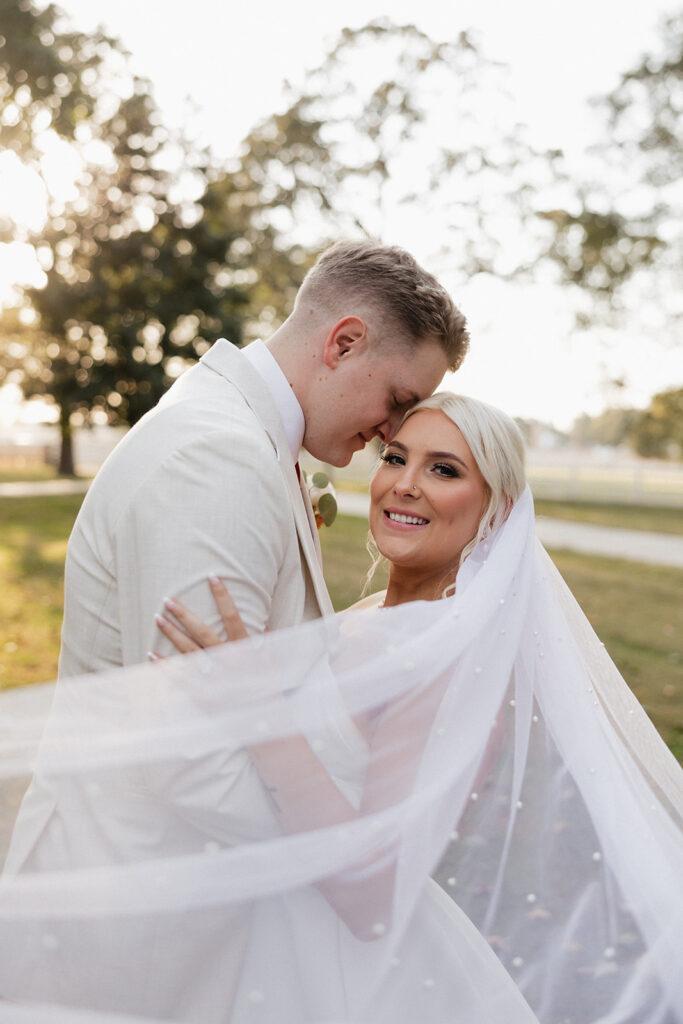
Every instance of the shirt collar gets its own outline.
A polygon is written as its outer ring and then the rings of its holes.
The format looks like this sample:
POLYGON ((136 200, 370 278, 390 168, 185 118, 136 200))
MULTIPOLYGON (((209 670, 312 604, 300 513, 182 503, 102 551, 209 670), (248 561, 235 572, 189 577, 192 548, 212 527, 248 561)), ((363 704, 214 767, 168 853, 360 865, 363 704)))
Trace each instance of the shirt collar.
POLYGON ((264 342, 260 340, 255 340, 242 350, 242 353, 262 378, 274 401, 282 422, 293 460, 297 462, 302 444, 305 430, 305 421, 302 409, 284 373, 264 342))

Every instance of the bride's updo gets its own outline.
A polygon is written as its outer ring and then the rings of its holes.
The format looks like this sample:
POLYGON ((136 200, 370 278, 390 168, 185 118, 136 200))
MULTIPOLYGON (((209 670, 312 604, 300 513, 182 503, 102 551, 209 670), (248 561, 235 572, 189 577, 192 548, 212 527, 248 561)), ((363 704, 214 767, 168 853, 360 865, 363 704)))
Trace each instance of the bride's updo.
POLYGON ((420 411, 426 409, 443 411, 460 430, 487 485, 489 500, 479 523, 477 533, 461 552, 460 565, 481 540, 502 523, 526 486, 524 463, 524 443, 520 430, 512 418, 499 409, 476 399, 448 392, 438 392, 416 404, 405 416, 403 422, 420 411))

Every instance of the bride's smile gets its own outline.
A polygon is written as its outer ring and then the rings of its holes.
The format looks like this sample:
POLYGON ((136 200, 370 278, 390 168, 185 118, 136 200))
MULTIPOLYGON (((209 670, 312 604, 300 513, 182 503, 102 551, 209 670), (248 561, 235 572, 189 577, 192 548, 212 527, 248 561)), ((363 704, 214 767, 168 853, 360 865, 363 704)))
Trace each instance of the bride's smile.
POLYGON ((384 509, 384 516, 393 524, 398 528, 404 527, 427 526, 430 520, 421 517, 417 517, 409 511, 402 511, 398 509, 384 509))

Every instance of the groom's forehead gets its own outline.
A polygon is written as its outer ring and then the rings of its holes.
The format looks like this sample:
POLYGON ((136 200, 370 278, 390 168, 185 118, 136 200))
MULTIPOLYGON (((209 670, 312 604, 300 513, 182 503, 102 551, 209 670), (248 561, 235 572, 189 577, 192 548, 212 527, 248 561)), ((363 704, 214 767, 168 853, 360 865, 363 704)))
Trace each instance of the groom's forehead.
POLYGON ((413 393, 417 402, 433 392, 445 374, 448 368, 448 359, 441 346, 427 341, 412 348, 397 345, 386 349, 383 356, 385 376, 391 384, 413 393))

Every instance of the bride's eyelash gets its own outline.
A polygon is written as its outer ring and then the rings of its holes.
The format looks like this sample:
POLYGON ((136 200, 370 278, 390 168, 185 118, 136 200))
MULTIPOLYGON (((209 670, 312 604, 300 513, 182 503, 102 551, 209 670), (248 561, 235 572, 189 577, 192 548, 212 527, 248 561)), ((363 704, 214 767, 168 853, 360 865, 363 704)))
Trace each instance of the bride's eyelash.
POLYGON ((389 452, 387 453, 383 453, 380 457, 382 461, 390 465, 403 464, 404 462, 403 456, 395 452, 389 452), (400 460, 397 464, 394 460, 400 460))
POLYGON ((442 471, 441 475, 451 478, 456 478, 460 476, 460 473, 457 468, 449 464, 443 463, 436 463, 433 468, 437 470, 442 471))

